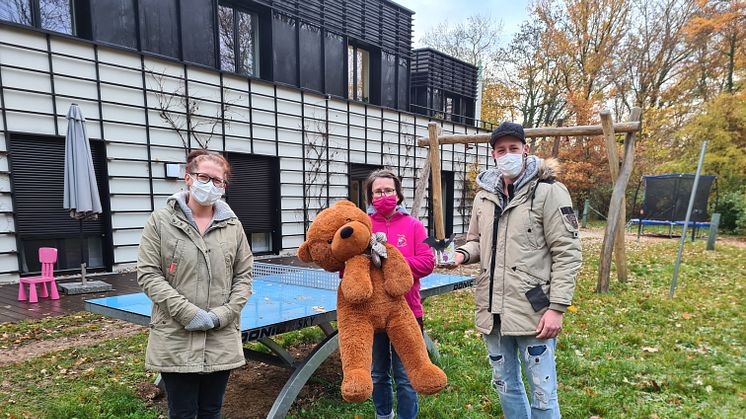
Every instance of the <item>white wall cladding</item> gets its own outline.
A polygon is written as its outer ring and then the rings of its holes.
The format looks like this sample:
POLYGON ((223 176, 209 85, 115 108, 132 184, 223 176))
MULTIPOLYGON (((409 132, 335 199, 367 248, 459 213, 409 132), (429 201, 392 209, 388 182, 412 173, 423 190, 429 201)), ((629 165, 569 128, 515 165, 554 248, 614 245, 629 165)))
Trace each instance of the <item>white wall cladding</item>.
MULTIPOLYGON (((249 79, 124 51, 0 24, 0 95, 2 110, 0 121, 0 283, 17 281, 18 271, 6 138, 11 133, 64 136, 67 128, 66 113, 71 103, 78 103, 87 119, 89 137, 105 140, 108 168, 115 270, 132 266, 137 256, 137 245, 145 222, 153 209, 163 206, 168 196, 182 188, 181 182, 165 178, 164 162, 181 162, 185 159, 184 142, 189 136, 179 134, 174 126, 184 132, 187 125, 183 98, 188 95, 199 107, 190 118, 197 138, 211 150, 244 153, 277 157, 280 165, 282 252, 292 252, 304 240, 305 222, 312 220, 317 210, 348 196, 348 163, 390 166, 402 176, 405 194, 410 202, 428 150, 415 146, 417 136, 426 136, 428 118, 365 104, 338 99, 254 79, 249 79), (159 115, 165 109, 171 124, 159 115)), ((478 160, 482 165, 489 164, 487 146, 446 145, 441 150, 443 170, 454 171, 454 233, 467 229, 470 204, 463 199, 466 163, 478 160)), ((477 129, 443 121, 443 133, 478 133, 477 129)), ((426 202, 421 211, 423 221, 427 223, 426 202)))

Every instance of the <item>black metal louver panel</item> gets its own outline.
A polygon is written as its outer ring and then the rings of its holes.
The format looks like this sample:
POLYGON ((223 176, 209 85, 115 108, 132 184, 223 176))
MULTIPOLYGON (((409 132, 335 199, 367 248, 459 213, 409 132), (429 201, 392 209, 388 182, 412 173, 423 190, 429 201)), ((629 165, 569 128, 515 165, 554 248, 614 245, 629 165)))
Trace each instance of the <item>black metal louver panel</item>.
MULTIPOLYGON (((80 222, 70 217, 69 212, 63 209, 64 178, 64 138, 40 139, 10 136, 10 168, 13 187, 14 211, 16 230, 19 236, 28 238, 39 237, 48 238, 80 235, 80 222)), ((102 200, 107 198, 103 184, 107 181, 105 177, 105 144, 99 141, 91 141, 91 149, 99 191, 102 200)), ((83 232, 87 235, 103 234, 103 221, 100 219, 82 222, 83 232)))
POLYGON ((461 61, 439 52, 431 49, 415 49, 413 53, 411 68, 411 78, 410 82, 412 88, 427 87, 438 89, 470 98, 477 98, 477 85, 478 71, 477 67, 461 61))
POLYGON ((349 164, 349 175, 350 179, 354 179, 365 180, 370 173, 381 168, 380 166, 369 165, 359 164, 349 164))
POLYGON ((226 197, 227 201, 242 223, 247 235, 252 232, 270 232, 276 229, 278 214, 277 194, 279 190, 279 169, 277 159, 237 153, 226 153, 225 155, 231 166, 231 178, 226 197))
POLYGON ((344 34, 379 47, 383 50, 396 53, 407 58, 411 57, 412 37, 411 27, 412 21, 412 12, 390 1, 384 0, 258 0, 257 3, 267 5, 277 11, 340 34, 344 34))

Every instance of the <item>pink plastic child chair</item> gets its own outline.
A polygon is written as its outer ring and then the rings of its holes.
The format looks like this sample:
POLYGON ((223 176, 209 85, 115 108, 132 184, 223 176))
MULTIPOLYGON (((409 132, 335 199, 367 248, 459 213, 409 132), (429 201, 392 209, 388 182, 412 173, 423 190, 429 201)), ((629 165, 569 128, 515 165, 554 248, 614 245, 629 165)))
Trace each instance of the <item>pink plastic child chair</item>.
POLYGON ((33 277, 21 277, 19 284, 18 301, 25 301, 27 297, 24 284, 28 284, 29 288, 28 302, 32 303, 38 303, 36 284, 41 284, 41 289, 40 296, 46 298, 51 296, 51 300, 58 300, 59 296, 54 275, 54 265, 57 260, 57 248, 43 247, 39 249, 39 259, 42 267, 41 276, 33 277), (48 293, 47 286, 48 282, 51 288, 48 293))

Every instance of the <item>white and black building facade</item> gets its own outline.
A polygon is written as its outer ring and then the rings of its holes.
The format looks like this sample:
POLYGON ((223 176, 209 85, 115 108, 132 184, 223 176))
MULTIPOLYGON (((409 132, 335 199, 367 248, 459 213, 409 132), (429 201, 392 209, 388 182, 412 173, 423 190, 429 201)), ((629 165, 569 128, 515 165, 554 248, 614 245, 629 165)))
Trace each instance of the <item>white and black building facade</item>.
MULTIPOLYGON (((426 136, 430 117, 409 112, 412 12, 388 0, 244 1, 190 0, 2 0, 0 8, 0 283, 16 282, 19 276, 38 273, 37 248, 48 245, 60 249, 57 272, 74 272, 80 262, 80 224, 62 209, 65 117, 70 104, 77 103, 85 116, 104 212, 98 221, 83 221, 84 244, 91 269, 115 271, 133 267, 142 230, 150 212, 165 205, 167 197, 183 188, 183 163, 188 149, 203 148, 223 153, 232 165, 233 177, 226 198, 243 223, 255 254, 289 254, 302 243, 307 226, 319 210, 339 199, 350 199, 365 206, 361 182, 373 168, 389 167, 399 173, 410 201, 427 151, 415 146, 417 136, 426 136)), ((451 214, 450 229, 458 234, 467 228, 470 206, 464 188, 468 163, 490 164, 488 146, 442 145, 446 214, 451 214)), ((477 133, 478 129, 460 122, 438 120, 446 133, 477 133)))

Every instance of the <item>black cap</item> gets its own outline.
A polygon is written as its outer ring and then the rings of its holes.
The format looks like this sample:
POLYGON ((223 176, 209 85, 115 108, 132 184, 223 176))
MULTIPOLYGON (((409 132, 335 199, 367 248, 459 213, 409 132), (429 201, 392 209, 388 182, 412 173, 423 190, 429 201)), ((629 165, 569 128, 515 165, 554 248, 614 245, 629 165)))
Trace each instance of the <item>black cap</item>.
POLYGON ((495 144, 498 139, 506 136, 510 136, 514 137, 518 139, 525 145, 525 135, 523 126, 519 124, 511 122, 502 122, 492 133, 490 139, 490 145, 494 148, 495 144))

